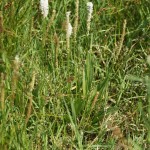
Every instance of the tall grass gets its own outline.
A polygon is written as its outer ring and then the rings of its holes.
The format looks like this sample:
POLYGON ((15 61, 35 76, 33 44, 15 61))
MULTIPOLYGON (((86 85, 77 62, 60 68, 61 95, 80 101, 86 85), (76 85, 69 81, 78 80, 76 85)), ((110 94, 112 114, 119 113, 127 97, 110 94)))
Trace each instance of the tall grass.
POLYGON ((48 16, 44 18, 39 8, 40 1, 5 0, 0 2, 0 92, 0 149, 86 149, 92 150, 97 149, 150 149, 149 112, 150 105, 149 100, 150 96, 149 91, 149 66, 146 61, 147 55, 149 55, 150 31, 149 27, 150 23, 150 13, 149 8, 150 2, 147 0, 134 0, 122 1, 104 0, 106 1, 93 0, 93 8, 92 17, 90 21, 90 31, 87 25, 88 14, 87 7, 87 1, 69 0, 53 1, 49 1, 49 12, 48 16), (71 11, 69 21, 75 27, 74 34, 69 37, 69 48, 66 36, 66 12, 71 11))

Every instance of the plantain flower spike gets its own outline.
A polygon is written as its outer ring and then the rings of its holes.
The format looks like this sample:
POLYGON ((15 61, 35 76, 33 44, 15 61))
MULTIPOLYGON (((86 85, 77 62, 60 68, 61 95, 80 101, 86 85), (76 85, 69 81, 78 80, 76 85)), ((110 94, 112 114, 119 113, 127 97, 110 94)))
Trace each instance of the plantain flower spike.
POLYGON ((40 0, 40 6, 41 12, 44 18, 46 18, 48 16, 49 8, 48 4, 48 0, 40 0))
POLYGON ((70 37, 72 33, 72 29, 73 29, 71 24, 69 18, 71 12, 70 11, 66 13, 66 20, 67 21, 66 24, 67 22, 66 27, 67 36, 70 37))
POLYGON ((88 16, 87 19, 87 31, 89 35, 91 21, 93 9, 93 3, 92 2, 88 2, 87 5, 88 16))

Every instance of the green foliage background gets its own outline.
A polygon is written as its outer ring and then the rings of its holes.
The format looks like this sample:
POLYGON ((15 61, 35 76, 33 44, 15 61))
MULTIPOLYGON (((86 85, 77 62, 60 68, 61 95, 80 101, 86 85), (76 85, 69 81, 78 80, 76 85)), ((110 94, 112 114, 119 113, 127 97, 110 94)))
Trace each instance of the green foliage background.
POLYGON ((93 16, 91 22, 91 30, 89 35, 87 35, 86 23, 87 15, 87 11, 86 0, 79 1, 79 19, 78 30, 76 40, 72 35, 70 39, 70 53, 66 48, 66 38, 64 26, 67 11, 71 11, 70 21, 73 26, 75 18, 75 0, 65 0, 49 1, 49 13, 48 18, 44 19, 39 8, 39 0, 28 0, 24 1, 20 0, 6 0, 0 2, 0 14, 2 19, 1 24, 3 29, 0 33, 0 71, 4 76, 3 79, 1 75, 1 85, 0 92, 2 101, 2 94, 4 89, 5 109, 0 108, 0 149, 91 149, 115 149, 119 148, 138 149, 149 149, 150 136, 149 127, 150 120, 149 81, 149 67, 146 62, 147 55, 149 55, 150 47, 150 4, 149 0, 93 0, 94 7, 93 16), (27 124, 25 122, 30 95, 31 93, 33 102, 31 115, 27 124), (120 47, 123 30, 124 19, 127 21, 121 52, 118 55, 118 47, 120 47), (56 15, 48 31, 47 29, 53 10, 56 10, 56 15), (19 55, 19 69, 15 75, 16 68, 14 61, 16 55, 19 55), (29 91, 34 71, 36 80, 33 91, 29 91), (117 128, 120 132, 116 133, 114 128, 117 128), (55 52, 58 45, 58 53, 55 52), (55 65, 58 58, 58 66, 55 65), (12 88, 16 83, 15 90, 12 88), (14 96, 11 95, 14 91, 14 96))

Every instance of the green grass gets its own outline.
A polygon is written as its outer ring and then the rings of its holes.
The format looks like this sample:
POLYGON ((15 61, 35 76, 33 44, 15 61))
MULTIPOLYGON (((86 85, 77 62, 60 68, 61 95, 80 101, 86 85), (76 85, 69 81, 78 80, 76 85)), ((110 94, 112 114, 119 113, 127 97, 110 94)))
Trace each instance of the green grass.
POLYGON ((87 17, 86 0, 80 1, 79 8, 79 17, 78 30, 76 40, 72 35, 70 39, 70 52, 66 47, 66 34, 63 26, 66 18, 66 12, 71 11, 70 21, 73 26, 75 18, 75 1, 71 0, 49 1, 49 16, 44 20, 39 9, 39 1, 22 0, 0 1, 0 30, 0 45, 0 71, 1 75, 0 94, 0 149, 5 150, 35 149, 40 150, 54 149, 55 150, 68 149, 107 150, 126 149, 145 150, 150 148, 150 75, 150 67, 147 63, 146 59, 150 49, 150 17, 149 0, 104 0, 93 0, 94 8, 92 16, 90 33, 87 35, 86 21, 87 17), (50 22, 53 10, 57 10, 53 21, 50 22), (19 57, 19 62, 14 61, 17 54, 19 57), (124 23, 125 19, 127 22, 126 27, 124 23))

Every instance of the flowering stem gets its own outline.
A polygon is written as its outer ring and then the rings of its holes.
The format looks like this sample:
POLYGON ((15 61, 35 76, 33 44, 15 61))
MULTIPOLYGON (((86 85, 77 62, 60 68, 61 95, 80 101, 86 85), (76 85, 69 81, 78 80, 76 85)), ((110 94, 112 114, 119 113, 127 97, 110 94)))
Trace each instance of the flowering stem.
POLYGON ((93 3, 92 2, 88 2, 87 5, 88 16, 87 19, 87 35, 89 35, 90 27, 92 15, 93 9, 93 3))
POLYGON ((69 21, 70 12, 67 12, 66 15, 66 47, 69 52, 70 46, 70 34, 71 36, 70 31, 70 27, 69 29, 70 25, 70 19, 69 21))
POLYGON ((79 8, 79 0, 76 0, 76 4, 75 2, 76 5, 75 16, 74 29, 74 39, 76 40, 77 31, 78 29, 78 25, 79 13, 78 14, 79 8))
POLYGON ((40 6, 41 12, 44 18, 46 18, 48 15, 49 8, 48 4, 48 0, 40 0, 40 6))

